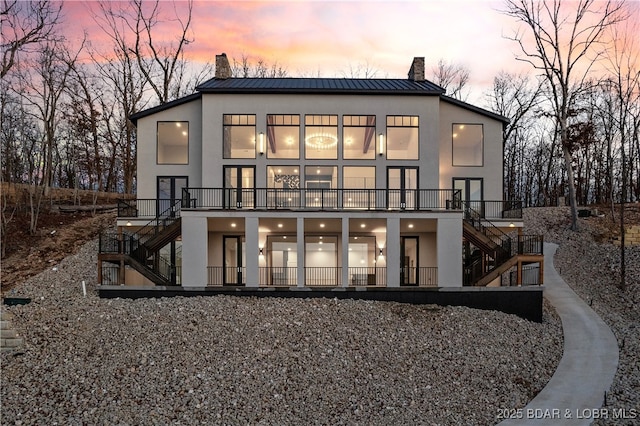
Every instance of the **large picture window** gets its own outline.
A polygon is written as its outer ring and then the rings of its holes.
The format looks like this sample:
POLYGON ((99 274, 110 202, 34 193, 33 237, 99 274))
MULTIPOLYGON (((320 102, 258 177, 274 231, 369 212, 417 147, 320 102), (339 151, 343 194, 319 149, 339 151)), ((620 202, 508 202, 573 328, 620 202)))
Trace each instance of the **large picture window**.
POLYGON ((338 115, 305 115, 305 157, 308 159, 337 159, 338 131, 337 123, 338 119, 338 115))
POLYGON ((419 116, 387 116, 387 158, 397 160, 415 160, 419 159, 419 116))
POLYGON ((298 159, 299 155, 300 115, 267 115, 267 158, 285 159, 298 159))
POLYGON ((372 115, 356 116, 358 115, 345 115, 343 118, 343 159, 374 159, 376 150, 375 137, 376 117, 372 115))
POLYGON ((453 124, 452 131, 452 146, 453 166, 483 166, 483 125, 479 124, 453 124))
POLYGON ((223 158, 256 158, 256 115, 240 115, 224 114, 223 119, 223 158))
POLYGON ((188 164, 189 130, 189 123, 185 121, 177 121, 173 122, 157 122, 157 164, 188 164))

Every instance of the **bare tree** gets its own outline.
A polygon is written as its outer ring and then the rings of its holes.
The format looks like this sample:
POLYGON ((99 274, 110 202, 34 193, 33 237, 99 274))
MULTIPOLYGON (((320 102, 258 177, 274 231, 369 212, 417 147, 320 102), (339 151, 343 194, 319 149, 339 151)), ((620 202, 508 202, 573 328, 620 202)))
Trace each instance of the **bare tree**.
POLYGON ((287 77, 288 73, 287 69, 280 65, 277 61, 270 65, 264 58, 258 58, 254 61, 246 54, 243 53, 239 59, 232 59, 231 72, 233 77, 246 78, 278 78, 287 77))
POLYGON ((523 188, 516 188, 522 181, 525 169, 524 161, 526 142, 532 138, 531 131, 536 119, 535 110, 540 103, 541 86, 540 82, 531 83, 530 78, 524 75, 517 75, 501 72, 494 80, 493 90, 487 96, 489 107, 492 111, 505 117, 509 118, 509 123, 503 127, 504 167, 504 174, 505 178, 504 187, 506 199, 522 199, 524 194, 523 188))
MULTIPOLYGON (((617 41, 608 52, 607 59, 609 69, 612 75, 609 86, 613 89, 618 113, 614 120, 620 136, 621 164, 622 164, 621 177, 620 212, 621 254, 621 264, 620 289, 626 290, 624 207, 628 199, 627 187, 631 180, 628 175, 627 154, 627 145, 632 145, 633 138, 638 138, 638 125, 633 116, 633 110, 640 110, 640 59, 637 52, 638 47, 635 43, 635 37, 629 37, 628 34, 638 34, 637 23, 633 22, 623 32, 618 28, 611 28, 612 37, 617 41)), ((633 164, 632 160, 629 165, 633 164)))
POLYGON ((470 72, 468 68, 460 64, 449 63, 442 59, 439 59, 437 65, 432 68, 432 82, 440 86, 445 90, 447 95, 459 100, 465 101, 469 94, 463 92, 469 80, 470 72))
POLYGON ((0 32, 2 55, 2 61, 0 71, 0 79, 4 77, 15 64, 18 52, 25 49, 31 45, 35 45, 50 38, 59 21, 63 2, 57 3, 46 0, 24 2, 16 0, 3 0, 0 11, 0 32))
POLYGON ((354 64, 350 63, 346 71, 341 71, 340 74, 345 78, 358 78, 369 79, 378 78, 380 73, 379 69, 367 61, 354 64))
POLYGON ((554 0, 506 0, 505 14, 524 24, 525 30, 518 31, 510 38, 518 43, 524 56, 516 58, 528 63, 535 69, 541 71, 547 83, 548 95, 557 124, 567 175, 572 222, 571 229, 578 230, 577 208, 571 147, 569 143, 569 122, 573 113, 577 96, 584 88, 584 83, 591 68, 602 52, 606 29, 613 26, 625 18, 622 13, 622 5, 609 0, 605 1, 587 0, 570 1, 554 0))

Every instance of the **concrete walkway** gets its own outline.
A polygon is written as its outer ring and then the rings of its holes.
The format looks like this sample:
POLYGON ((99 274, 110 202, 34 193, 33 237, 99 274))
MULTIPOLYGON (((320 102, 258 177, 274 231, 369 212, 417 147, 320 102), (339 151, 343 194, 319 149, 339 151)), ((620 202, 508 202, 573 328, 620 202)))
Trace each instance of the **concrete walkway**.
POLYGON ((555 308, 561 319, 564 337, 563 355, 556 371, 544 389, 520 412, 511 413, 518 419, 502 421, 499 425, 590 425, 594 419, 607 416, 610 420, 614 414, 600 408, 604 401, 604 394, 610 387, 617 369, 619 356, 617 340, 611 330, 602 320, 564 281, 557 272, 553 263, 553 257, 558 247, 556 244, 545 243, 544 295, 555 308))

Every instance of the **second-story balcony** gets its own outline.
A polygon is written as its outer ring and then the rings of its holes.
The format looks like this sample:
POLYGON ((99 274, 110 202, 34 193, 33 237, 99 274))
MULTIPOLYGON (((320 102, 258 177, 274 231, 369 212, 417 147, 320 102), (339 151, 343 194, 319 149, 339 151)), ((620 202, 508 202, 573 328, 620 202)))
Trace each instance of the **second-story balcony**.
POLYGON ((176 209, 237 210, 273 210, 344 211, 380 210, 438 211, 442 210, 457 211, 469 211, 479 218, 491 220, 504 219, 522 219, 522 202, 518 200, 486 200, 462 202, 459 190, 437 189, 413 190, 387 189, 277 189, 271 188, 251 189, 191 188, 184 188, 181 201, 171 205, 171 200, 146 199, 128 200, 120 200, 118 204, 118 218, 154 219, 168 211, 167 206, 176 209))
POLYGON ((441 189, 349 189, 339 188, 317 189, 231 188, 184 188, 182 195, 182 209, 232 210, 286 210, 331 211, 386 210, 403 210, 426 211, 463 210, 459 190, 441 189))

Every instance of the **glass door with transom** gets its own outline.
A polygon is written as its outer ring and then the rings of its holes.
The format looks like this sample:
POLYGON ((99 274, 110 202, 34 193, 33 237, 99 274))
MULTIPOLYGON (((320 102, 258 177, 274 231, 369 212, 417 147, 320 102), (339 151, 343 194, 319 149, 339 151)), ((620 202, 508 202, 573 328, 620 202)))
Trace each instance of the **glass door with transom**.
POLYGON ((387 207, 390 209, 415 209, 417 205, 418 181, 418 168, 414 167, 388 167, 387 172, 387 186, 388 190, 387 201, 387 207))
POLYGON ((461 190, 461 199, 464 205, 463 206, 464 209, 470 208, 471 209, 482 217, 484 217, 483 188, 483 178, 453 178, 453 190, 461 190))
POLYGON ((224 249, 223 253, 224 271, 224 285, 245 285, 245 267, 246 261, 245 242, 243 236, 224 236, 224 249))
POLYGON ((252 209, 255 205, 255 167, 231 166, 224 166, 224 203, 225 207, 234 207, 240 209, 252 209))

